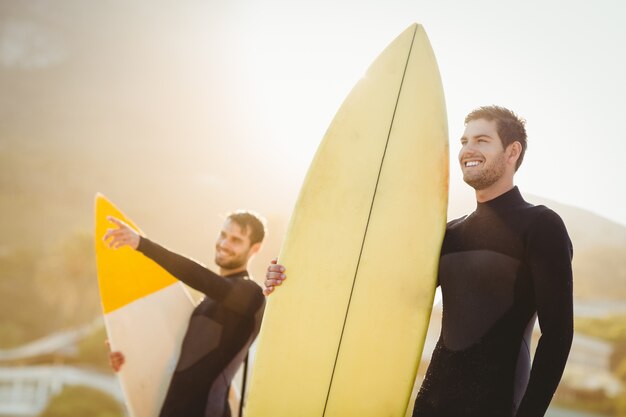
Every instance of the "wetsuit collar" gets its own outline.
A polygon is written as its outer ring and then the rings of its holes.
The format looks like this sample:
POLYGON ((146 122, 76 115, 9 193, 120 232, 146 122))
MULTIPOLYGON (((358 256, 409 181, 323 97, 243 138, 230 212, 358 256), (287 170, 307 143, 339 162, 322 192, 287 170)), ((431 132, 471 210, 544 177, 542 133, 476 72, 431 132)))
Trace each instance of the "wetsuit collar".
POLYGON ((246 270, 235 273, 223 276, 226 278, 246 278, 250 276, 247 270, 246 270))
POLYGON ((526 204, 517 186, 514 186, 512 189, 491 200, 484 202, 477 202, 477 206, 476 211, 478 213, 485 210, 499 210, 513 208, 522 205, 526 204))

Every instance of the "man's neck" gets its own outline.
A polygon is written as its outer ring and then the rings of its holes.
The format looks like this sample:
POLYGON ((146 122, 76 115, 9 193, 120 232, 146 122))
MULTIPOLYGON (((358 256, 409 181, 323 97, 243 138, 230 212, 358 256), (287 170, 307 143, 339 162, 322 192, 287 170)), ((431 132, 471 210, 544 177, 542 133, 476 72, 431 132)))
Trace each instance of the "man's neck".
POLYGON ((247 270, 247 264, 243 266, 238 268, 232 269, 227 269, 220 267, 220 275, 223 276, 228 276, 243 272, 247 270))
POLYGON ((511 178, 511 181, 504 181, 501 183, 497 183, 485 189, 481 190, 475 190, 476 198, 477 202, 482 203, 492 200, 509 191, 514 188, 514 184, 511 178))

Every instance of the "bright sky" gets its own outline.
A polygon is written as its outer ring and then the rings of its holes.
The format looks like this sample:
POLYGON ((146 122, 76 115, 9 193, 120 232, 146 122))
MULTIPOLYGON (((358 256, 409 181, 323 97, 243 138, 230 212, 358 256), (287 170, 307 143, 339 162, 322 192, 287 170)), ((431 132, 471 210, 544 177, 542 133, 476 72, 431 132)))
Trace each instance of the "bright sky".
POLYGON ((67 2, 58 12, 56 2, 35 2, 19 9, 47 10, 37 24, 16 14, 12 20, 0 21, 0 65, 11 69, 21 65, 24 74, 37 80, 39 67, 56 67, 78 55, 86 57, 70 84, 78 84, 87 108, 93 108, 88 131, 103 132, 98 140, 107 142, 110 128, 132 126, 128 131, 113 129, 109 136, 122 139, 131 150, 133 138, 140 137, 135 152, 164 152, 189 166, 201 166, 197 176, 199 185, 187 184, 187 195, 213 189, 232 190, 229 205, 258 207, 261 212, 271 211, 261 197, 276 195, 275 202, 283 211, 292 206, 314 152, 342 101, 382 50, 413 21, 424 25, 438 60, 448 108, 451 157, 451 201, 473 193, 462 181, 456 158, 465 115, 477 106, 495 104, 506 106, 528 120, 529 148, 516 180, 522 191, 592 211, 626 226, 626 174, 621 162, 626 154, 626 141, 621 130, 626 110, 626 3, 622 0, 530 0, 522 2, 495 0, 185 0, 175 3, 151 0, 125 2, 120 0, 92 7, 80 2, 67 2), (74 17, 64 24, 74 28, 68 32, 45 22, 65 12, 74 17), (144 142, 154 135, 157 146, 145 150, 144 142), (232 160, 240 161, 241 168, 228 172, 232 160))
POLYGON ((619 0, 582 1, 572 0, 518 2, 479 0, 469 2, 445 0, 323 1, 250 0, 234 2, 210 2, 194 16, 197 20, 212 16, 212 37, 217 33, 219 38, 205 39, 214 47, 218 42, 226 59, 211 63, 222 68, 228 98, 224 105, 237 106, 247 120, 240 134, 256 139, 247 144, 261 158, 265 158, 268 178, 274 178, 276 187, 299 187, 309 162, 324 132, 344 98, 375 57, 399 34, 414 21, 424 25, 439 63, 447 102, 451 145, 451 192, 472 193, 462 182, 456 159, 465 114, 477 106, 495 104, 508 107, 527 119, 529 149, 516 180, 522 191, 586 209, 626 225, 626 173, 621 162, 626 154, 626 141, 622 130, 626 92, 626 3, 619 0))

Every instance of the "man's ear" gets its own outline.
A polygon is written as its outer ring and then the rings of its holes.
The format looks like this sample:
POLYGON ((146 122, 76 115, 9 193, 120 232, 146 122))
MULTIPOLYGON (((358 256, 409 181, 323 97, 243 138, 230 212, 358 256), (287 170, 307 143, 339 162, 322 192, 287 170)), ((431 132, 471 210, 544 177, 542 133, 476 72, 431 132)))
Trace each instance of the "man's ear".
POLYGON ((522 149, 522 145, 519 141, 515 141, 509 145, 507 149, 508 153, 508 157, 507 158, 508 162, 513 164, 514 165, 516 164, 521 154, 522 149))
POLYGON ((251 257, 252 256, 259 252, 260 248, 261 250, 262 242, 258 242, 252 245, 251 245, 249 253, 251 257))

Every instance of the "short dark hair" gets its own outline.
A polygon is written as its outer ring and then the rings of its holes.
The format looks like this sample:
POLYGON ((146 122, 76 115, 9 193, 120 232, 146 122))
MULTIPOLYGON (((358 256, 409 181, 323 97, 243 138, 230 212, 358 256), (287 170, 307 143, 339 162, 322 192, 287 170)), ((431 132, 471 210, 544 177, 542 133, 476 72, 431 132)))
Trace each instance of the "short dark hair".
POLYGON ((261 216, 253 211, 245 210, 237 210, 228 214, 227 219, 236 223, 241 227, 243 231, 249 233, 250 243, 251 245, 259 242, 262 242, 267 232, 266 225, 266 220, 261 216))
POLYGON ((516 171, 522 163, 527 146, 527 136, 525 126, 526 121, 518 116, 514 112, 503 107, 493 105, 480 107, 470 112, 465 119, 465 124, 473 120, 484 119, 490 121, 495 120, 497 125, 497 131, 504 148, 517 141, 521 144, 522 148, 521 152, 516 164, 516 171))

